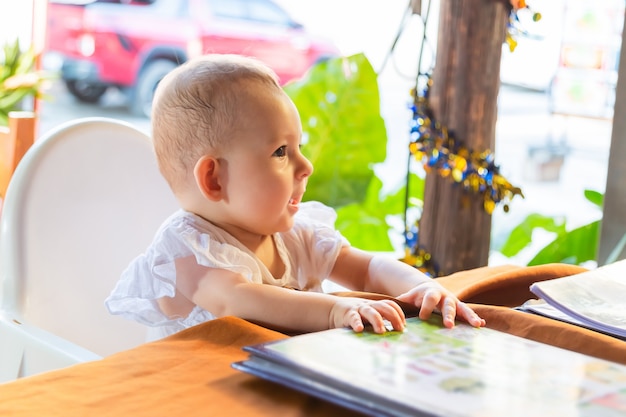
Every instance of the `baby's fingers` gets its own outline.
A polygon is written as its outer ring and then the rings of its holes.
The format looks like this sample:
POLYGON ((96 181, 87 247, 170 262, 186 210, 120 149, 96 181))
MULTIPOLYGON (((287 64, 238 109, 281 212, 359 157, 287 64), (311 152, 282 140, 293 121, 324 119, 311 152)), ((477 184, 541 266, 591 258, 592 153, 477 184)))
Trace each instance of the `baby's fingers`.
POLYGON ((441 313, 442 313, 444 325, 449 328, 453 327, 456 317, 460 318, 466 321, 471 325, 475 327, 481 327, 486 324, 485 320, 481 318, 466 304, 454 298, 444 298, 442 304, 441 313))
MULTIPOLYGON (((356 311, 358 315, 360 320, 368 322, 376 333, 384 333, 386 329, 383 318, 380 312, 371 304, 362 304, 356 307, 356 311)), ((353 330, 359 331, 364 329, 358 330, 352 325, 353 330)))
POLYGON ((451 298, 443 298, 442 302, 442 306, 440 310, 443 318, 443 323, 445 327, 449 328, 454 327, 455 322, 455 318, 457 314, 457 310, 460 306, 461 303, 456 301, 455 299, 451 298))
POLYGON ((471 325, 475 327, 482 327, 486 325, 486 321, 482 318, 472 309, 466 304, 462 302, 459 302, 457 308, 457 315, 462 318, 466 321, 471 325))
POLYGON ((423 320, 427 320, 435 310, 442 300, 442 295, 440 291, 432 290, 428 290, 424 295, 420 306, 419 318, 423 320))
POLYGON ((390 300, 381 300, 373 305, 381 315, 383 319, 386 319, 391 325, 394 330, 402 331, 405 327, 406 323, 406 318, 403 311, 400 306, 396 303, 390 300))
POLYGON ((404 329, 406 321, 404 314, 400 307, 395 302, 387 300, 384 300, 366 304, 360 307, 359 311, 363 319, 370 323, 375 333, 383 333, 387 331, 385 320, 389 322, 394 330, 400 331, 404 329))
POLYGON ((346 318, 348 322, 343 324, 350 327, 356 332, 362 332, 364 329, 364 325, 362 319, 357 307, 348 311, 346 318))

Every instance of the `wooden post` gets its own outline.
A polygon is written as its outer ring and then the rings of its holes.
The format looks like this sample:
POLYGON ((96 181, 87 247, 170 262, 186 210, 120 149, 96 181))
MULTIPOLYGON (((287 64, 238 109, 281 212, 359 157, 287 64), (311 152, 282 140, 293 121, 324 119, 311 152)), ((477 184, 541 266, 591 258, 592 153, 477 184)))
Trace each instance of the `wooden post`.
MULTIPOLYGON (((500 82, 500 69, 501 49, 505 38, 508 9, 503 2, 492 0, 441 0, 437 54, 430 99, 435 118, 471 150, 477 151, 494 150, 497 113, 497 99, 500 82)), ((460 186, 434 173, 429 173, 426 178, 424 206, 419 229, 419 246, 430 253, 441 274, 445 275, 462 270, 486 265, 488 261, 491 227, 491 215, 484 211, 482 196, 463 191, 460 186)))
POLYGON ((36 117, 33 112, 21 111, 9 112, 9 127, 0 126, 0 202, 4 197, 14 171, 24 155, 34 142, 35 134, 36 117))
MULTIPOLYGON (((626 53, 621 53, 620 58, 613 119, 613 124, 608 166, 600 239, 598 258, 598 265, 600 266, 606 263, 607 259, 618 246, 621 240, 626 234, 626 217, 624 213, 624 207, 626 207, 626 188, 623 181, 626 175, 626 53)), ((626 249, 622 249, 617 258, 621 260, 626 258, 626 249)), ((622 34, 622 45, 626 45, 626 29, 622 34)))

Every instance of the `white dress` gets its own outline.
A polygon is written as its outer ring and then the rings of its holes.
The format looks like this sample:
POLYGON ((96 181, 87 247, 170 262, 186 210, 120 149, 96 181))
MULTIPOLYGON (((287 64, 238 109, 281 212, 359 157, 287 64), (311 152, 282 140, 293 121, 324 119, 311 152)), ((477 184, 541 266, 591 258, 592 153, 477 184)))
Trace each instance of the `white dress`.
POLYGON ((200 217, 184 210, 178 210, 163 223, 147 251, 134 259, 124 272, 105 304, 110 313, 125 317, 156 328, 152 331, 151 339, 163 337, 189 327, 216 318, 212 313, 196 305, 192 312, 185 318, 170 318, 160 310, 156 300, 162 297, 174 297, 176 282, 175 259, 194 255, 199 265, 229 270, 239 273, 252 282, 322 292, 322 282, 329 276, 341 248, 348 243, 334 227, 336 216, 334 210, 318 202, 305 202, 300 205, 300 209, 295 217, 293 228, 289 232, 275 234, 274 239, 281 259, 285 266, 285 274, 278 279, 274 278, 257 257, 230 234, 200 217))

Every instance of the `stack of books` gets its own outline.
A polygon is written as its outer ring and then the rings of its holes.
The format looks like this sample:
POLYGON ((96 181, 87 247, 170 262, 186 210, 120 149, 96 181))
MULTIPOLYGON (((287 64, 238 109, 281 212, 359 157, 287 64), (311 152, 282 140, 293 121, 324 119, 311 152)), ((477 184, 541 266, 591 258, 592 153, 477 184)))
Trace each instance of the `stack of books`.
MULTIPOLYGON (((390 331, 382 335, 371 332, 356 333, 349 329, 336 329, 301 335, 278 341, 244 347, 250 358, 233 364, 235 368, 369 415, 381 416, 536 417, 581 417, 626 416, 626 366, 522 338, 488 328, 475 328, 461 322, 451 329, 443 328, 440 316, 427 321, 411 317, 404 332, 390 331)), ((624 337, 626 329, 626 263, 621 262, 583 274, 534 284, 531 290, 567 316, 586 321, 589 326, 624 337)))

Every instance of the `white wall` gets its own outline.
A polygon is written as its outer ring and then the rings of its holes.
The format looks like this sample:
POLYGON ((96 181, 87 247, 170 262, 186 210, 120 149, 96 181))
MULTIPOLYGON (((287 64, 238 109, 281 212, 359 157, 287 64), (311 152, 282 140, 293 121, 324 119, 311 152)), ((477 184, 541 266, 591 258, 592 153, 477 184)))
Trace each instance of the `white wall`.
POLYGON ((8 41, 12 41, 19 37, 22 46, 24 47, 30 44, 32 40, 32 14, 33 0, 0 0, 0 34, 0 43, 2 45, 8 41))

